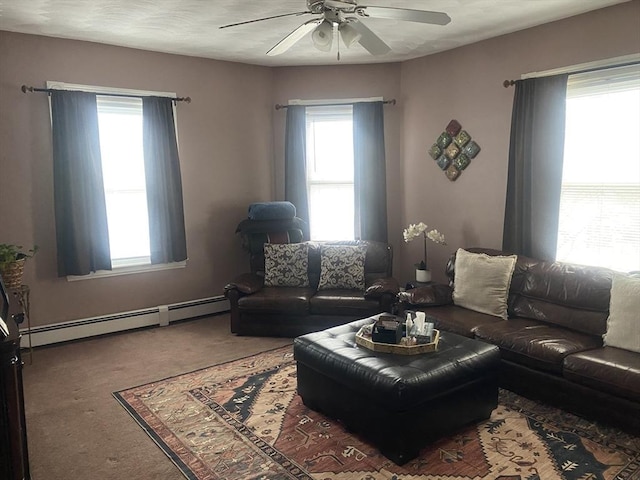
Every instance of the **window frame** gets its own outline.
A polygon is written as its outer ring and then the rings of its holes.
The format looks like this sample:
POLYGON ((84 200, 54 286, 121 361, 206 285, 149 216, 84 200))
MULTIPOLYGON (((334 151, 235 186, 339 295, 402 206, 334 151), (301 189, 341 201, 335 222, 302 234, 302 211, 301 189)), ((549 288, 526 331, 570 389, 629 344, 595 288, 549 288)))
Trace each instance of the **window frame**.
MULTIPOLYGON (((369 97, 365 98, 355 98, 333 99, 309 99, 305 100, 299 99, 292 99, 288 101, 288 105, 301 105, 307 107, 334 107, 338 108, 342 106, 346 107, 348 106, 352 107, 354 103, 363 102, 371 102, 384 101, 383 97, 369 97)), ((310 183, 308 170, 307 172, 306 185, 307 193, 307 197, 310 203, 310 184, 312 183, 316 185, 334 185, 338 186, 343 185, 352 185, 355 190, 355 176, 353 182, 327 181, 322 181, 316 180, 310 183)), ((311 217, 309 220, 309 230, 311 230, 311 217)), ((354 198, 353 204, 355 216, 355 196, 354 198)), ((355 225, 354 226, 354 239, 356 238, 355 225)), ((308 120, 305 118, 305 125, 308 126, 308 120)), ((353 113, 351 113, 351 117, 353 120, 353 113)), ((309 215, 311 216, 311 211, 309 211, 309 215)))
MULTIPOLYGON (((84 275, 66 275, 67 281, 75 281, 148 272, 181 268, 185 268, 187 264, 187 260, 162 264, 141 263, 140 260, 144 257, 135 257, 132 262, 125 264, 121 261, 112 261, 112 270, 101 270, 84 275)), ((98 95, 107 95, 112 94, 133 97, 155 96, 164 97, 177 98, 176 92, 169 92, 142 90, 67 83, 58 81, 47 81, 45 86, 49 89, 80 91, 95 93, 98 95)), ((176 140, 179 149, 179 143, 177 123, 177 111, 175 103, 173 104, 174 126, 176 133, 176 140)), ((50 114, 51 116, 51 103, 49 99, 50 114)))
MULTIPOLYGON (((627 64, 617 65, 613 64, 592 69, 579 73, 569 74, 566 101, 583 97, 601 97, 627 91, 640 92, 640 65, 633 61, 631 65, 627 64)), ((616 192, 624 191, 637 192, 640 187, 640 178, 633 182, 595 181, 591 180, 577 181, 564 177, 568 173, 565 166, 561 181, 560 214, 562 211, 564 202, 575 202, 581 189, 583 197, 589 192, 602 192, 594 196, 601 202, 612 202, 614 198, 621 198, 616 192)), ((560 261, 576 263, 579 259, 557 255, 562 252, 560 248, 563 241, 568 241, 570 237, 566 236, 561 237, 560 233, 567 230, 566 226, 575 215, 565 213, 564 217, 559 215, 556 260, 560 261), (560 228, 564 224, 566 228, 560 228)), ((599 234, 586 244, 591 245, 590 250, 596 249, 599 241, 610 250, 617 244, 613 241, 603 241, 609 236, 614 236, 614 231, 609 228, 609 235, 599 234)), ((611 257, 608 264, 606 260, 606 252, 597 257, 599 261, 595 264, 616 270, 621 266, 611 257)), ((596 231, 605 228, 603 222, 596 222, 596 231)), ((638 201, 637 195, 632 195, 628 201, 634 203, 638 201)), ((573 143, 565 144, 565 161, 567 150, 573 143)), ((633 263, 627 270, 637 268, 633 263)), ((634 240, 636 236, 631 236, 629 240, 634 240)))
MULTIPOLYGON (((307 153, 306 158, 306 187, 309 206, 309 224, 310 236, 312 240, 337 240, 337 238, 314 238, 312 234, 313 230, 312 226, 313 222, 312 213, 312 192, 315 187, 319 187, 350 188, 353 194, 355 187, 355 179, 352 164, 352 174, 350 180, 345 177, 338 176, 334 179, 320 178, 314 178, 316 156, 310 157, 309 152, 315 152, 315 141, 310 146, 310 130, 314 124, 321 122, 331 123, 332 121, 341 122, 353 122, 353 108, 351 104, 327 106, 309 106, 306 110, 305 114, 306 136, 307 141, 306 144, 307 153)), ((355 228, 352 232, 351 239, 355 239, 355 228)), ((353 163, 353 152, 352 150, 351 160, 353 163)), ((354 197, 351 205, 355 204, 354 197)), ((350 222, 354 222, 353 216, 350 222)))

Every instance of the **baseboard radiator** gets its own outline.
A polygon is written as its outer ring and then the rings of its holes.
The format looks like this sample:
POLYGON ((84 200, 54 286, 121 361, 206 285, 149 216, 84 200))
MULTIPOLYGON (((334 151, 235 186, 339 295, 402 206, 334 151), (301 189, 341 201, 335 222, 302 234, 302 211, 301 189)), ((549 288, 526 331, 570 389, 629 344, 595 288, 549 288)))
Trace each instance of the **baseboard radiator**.
POLYGON ((217 296, 208 298, 132 311, 41 326, 32 327, 30 333, 23 322, 20 331, 22 335, 21 344, 22 348, 41 346, 100 335, 151 326, 165 326, 175 321, 222 313, 230 310, 228 299, 223 296, 217 296))

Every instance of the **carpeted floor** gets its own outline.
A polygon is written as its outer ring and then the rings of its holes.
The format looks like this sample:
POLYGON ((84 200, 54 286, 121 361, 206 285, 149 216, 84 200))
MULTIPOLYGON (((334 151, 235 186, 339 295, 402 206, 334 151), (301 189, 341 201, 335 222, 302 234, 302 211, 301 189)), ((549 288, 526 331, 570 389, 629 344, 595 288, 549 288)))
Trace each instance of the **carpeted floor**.
POLYGON ((187 478, 197 480, 304 479, 327 480, 426 480, 430 479, 465 480, 543 480, 640 479, 640 439, 597 425, 551 407, 540 405, 506 391, 501 391, 499 405, 489 420, 467 428, 424 449, 419 457, 400 467, 379 454, 370 444, 344 430, 340 424, 306 408, 296 393, 296 373, 290 345, 242 359, 194 371, 114 393, 115 397, 184 474, 187 478))
POLYGON ((184 480, 184 476, 166 457, 113 398, 111 392, 235 359, 292 343, 290 339, 239 337, 229 334, 229 317, 225 314, 217 316, 172 324, 166 327, 151 328, 35 349, 32 365, 25 354, 24 383, 30 463, 33 480, 60 480, 79 479, 102 480, 184 480))

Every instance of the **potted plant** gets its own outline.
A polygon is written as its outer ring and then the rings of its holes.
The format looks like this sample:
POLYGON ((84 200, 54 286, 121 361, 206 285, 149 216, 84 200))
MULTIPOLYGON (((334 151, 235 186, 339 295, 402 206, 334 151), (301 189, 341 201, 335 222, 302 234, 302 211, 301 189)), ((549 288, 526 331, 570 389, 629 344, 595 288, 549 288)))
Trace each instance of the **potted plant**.
POLYGON ((5 285, 9 289, 18 289, 22 284, 22 277, 24 269, 24 264, 28 258, 32 258, 38 250, 38 246, 34 246, 32 249, 24 250, 22 246, 11 244, 0 244, 0 275, 5 285))
POLYGON ((431 272, 427 267, 427 238, 437 244, 446 245, 445 239, 444 235, 435 229, 427 232, 428 227, 425 223, 421 222, 417 224, 410 224, 403 232, 403 237, 405 242, 409 242, 419 237, 423 237, 424 247, 424 257, 420 262, 415 264, 416 270, 416 281, 425 283, 431 281, 431 272))

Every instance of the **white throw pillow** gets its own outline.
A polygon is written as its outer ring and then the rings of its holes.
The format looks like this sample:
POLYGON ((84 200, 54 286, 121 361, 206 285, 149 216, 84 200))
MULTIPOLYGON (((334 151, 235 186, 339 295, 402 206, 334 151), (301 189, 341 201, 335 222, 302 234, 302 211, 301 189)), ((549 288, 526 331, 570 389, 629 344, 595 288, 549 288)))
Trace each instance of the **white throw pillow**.
POLYGON ((475 311, 507 319, 508 297, 511 280, 515 267, 517 255, 503 256, 492 256, 482 253, 471 253, 459 248, 456 254, 453 298, 454 304, 475 311))
POLYGON ((622 275, 615 275, 612 283, 609 312, 609 316, 607 322, 607 330, 603 337, 604 345, 615 347, 640 353, 640 278, 622 275))

